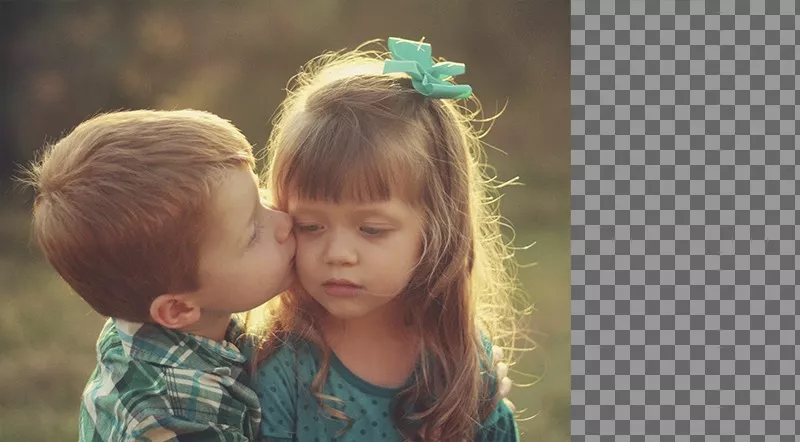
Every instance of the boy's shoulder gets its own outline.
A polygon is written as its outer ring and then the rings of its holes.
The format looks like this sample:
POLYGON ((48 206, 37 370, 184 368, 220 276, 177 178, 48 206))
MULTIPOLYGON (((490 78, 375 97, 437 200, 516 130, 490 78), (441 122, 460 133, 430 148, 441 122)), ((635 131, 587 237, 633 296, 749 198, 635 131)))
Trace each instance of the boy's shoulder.
POLYGON ((191 434, 194 440, 250 440, 257 430, 260 420, 260 411, 257 396, 250 386, 249 374, 245 371, 246 359, 232 344, 219 343, 166 329, 156 325, 133 323, 111 319, 105 325, 97 342, 98 364, 83 393, 81 409, 81 440, 115 440, 129 438, 145 438, 149 434, 191 434))

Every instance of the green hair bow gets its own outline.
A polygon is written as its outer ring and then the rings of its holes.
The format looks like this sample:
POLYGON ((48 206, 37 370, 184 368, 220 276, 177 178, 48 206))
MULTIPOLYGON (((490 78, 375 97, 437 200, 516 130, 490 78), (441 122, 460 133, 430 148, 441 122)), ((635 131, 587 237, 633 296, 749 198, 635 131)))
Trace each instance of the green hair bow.
POLYGON ((473 89, 468 85, 456 85, 444 80, 446 78, 464 74, 466 66, 462 63, 447 62, 433 63, 432 52, 430 44, 392 37, 388 39, 388 46, 392 56, 392 60, 385 60, 383 74, 401 72, 406 73, 411 77, 413 87, 424 96, 435 98, 461 99, 470 97, 473 89))

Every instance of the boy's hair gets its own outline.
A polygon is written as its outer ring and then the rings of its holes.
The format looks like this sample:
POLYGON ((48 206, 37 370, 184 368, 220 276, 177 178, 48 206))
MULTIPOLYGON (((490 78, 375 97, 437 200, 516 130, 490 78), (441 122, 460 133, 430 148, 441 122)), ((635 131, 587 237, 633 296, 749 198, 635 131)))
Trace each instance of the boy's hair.
MULTIPOLYGON (((336 202, 345 199, 367 202, 399 197, 418 209, 423 216, 423 254, 404 293, 407 318, 423 339, 422 379, 396 397, 394 413, 397 426, 407 438, 420 431, 441 430, 442 440, 472 440, 477 423, 490 412, 493 400, 484 373, 491 370, 481 332, 496 342, 512 343, 517 315, 510 302, 516 290, 513 257, 502 237, 494 197, 497 183, 483 173, 480 134, 471 126, 478 111, 467 112, 450 100, 428 99, 413 89, 409 78, 403 74, 382 75, 384 53, 358 50, 352 52, 327 54, 312 60, 298 76, 278 115, 271 139, 268 184, 278 208, 286 210, 288 196, 336 202)), ((288 292, 272 305, 263 350, 255 360, 264 360, 289 334, 297 334, 321 346, 324 357, 312 390, 331 415, 350 421, 341 411, 325 405, 321 390, 329 367, 330 349, 323 339, 313 315, 325 313, 311 297, 299 292, 288 292)))
POLYGON ((163 111, 137 110, 102 114, 82 123, 60 141, 47 147, 41 158, 28 169, 23 180, 37 191, 33 208, 33 233, 46 258, 63 278, 94 310, 103 315, 139 322, 151 322, 149 308, 154 298, 166 293, 192 291, 200 286, 198 266, 212 194, 224 170, 233 167, 254 167, 253 149, 241 132, 229 122, 211 113, 194 110, 163 111))

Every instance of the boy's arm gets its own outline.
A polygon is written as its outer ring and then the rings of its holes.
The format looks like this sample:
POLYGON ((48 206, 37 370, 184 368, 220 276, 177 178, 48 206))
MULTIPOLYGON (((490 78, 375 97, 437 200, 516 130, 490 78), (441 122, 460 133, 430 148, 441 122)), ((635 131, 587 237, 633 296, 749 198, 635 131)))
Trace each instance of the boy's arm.
POLYGON ((511 400, 507 398, 508 395, 512 387, 513 382, 508 376, 508 365, 502 361, 504 357, 503 351, 500 347, 494 346, 492 349, 493 353, 492 360, 495 361, 495 365, 496 379, 499 379, 497 400, 501 399, 512 412, 516 412, 516 407, 511 400))
POLYGON ((79 428, 81 442, 120 441, 138 440, 150 442, 188 440, 203 442, 221 441, 230 442, 250 442, 254 436, 245 434, 241 424, 230 425, 240 420, 243 411, 231 406, 230 399, 214 393, 225 389, 214 389, 200 400, 197 395, 203 395, 206 387, 201 383, 210 379, 198 380, 195 371, 191 370, 181 373, 174 369, 154 366, 120 358, 112 353, 95 372, 84 390, 80 411, 79 428))
POLYGON ((249 438, 238 428, 215 423, 202 423, 174 416, 162 408, 164 402, 159 399, 154 400, 140 397, 136 407, 141 410, 147 409, 149 401, 154 407, 152 413, 147 416, 145 412, 130 410, 123 410, 123 403, 119 402, 110 409, 111 402, 101 401, 92 408, 95 413, 89 413, 86 403, 82 404, 80 416, 80 442, 106 442, 112 440, 139 440, 151 442, 176 442, 180 440, 188 440, 200 442, 250 442, 249 438))
POLYGON ((195 422, 172 418, 156 422, 145 422, 132 429, 131 434, 132 440, 143 440, 151 442, 176 442, 186 440, 201 442, 249 442, 250 440, 242 433, 241 429, 216 424, 206 425, 195 422))
POLYGON ((492 366, 494 366, 495 372, 488 372, 487 376, 494 394, 494 409, 486 419, 481 424, 475 438, 475 442, 516 442, 520 441, 518 430, 514 416, 515 407, 506 397, 511 387, 511 381, 507 376, 508 368, 506 364, 500 362, 503 358, 502 348, 492 345, 487 338, 484 342, 492 366))
POLYGON ((501 401, 495 409, 483 423, 477 433, 475 440, 477 442, 520 442, 519 434, 512 410, 503 402, 501 401))

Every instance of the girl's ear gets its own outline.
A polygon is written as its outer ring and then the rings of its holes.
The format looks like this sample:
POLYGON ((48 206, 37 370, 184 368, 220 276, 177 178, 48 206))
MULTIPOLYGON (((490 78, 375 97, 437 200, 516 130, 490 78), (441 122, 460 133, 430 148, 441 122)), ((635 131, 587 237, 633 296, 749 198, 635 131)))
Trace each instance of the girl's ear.
POLYGON ((201 314, 201 310, 198 304, 188 294, 163 294, 158 297, 151 303, 150 310, 150 314, 152 321, 164 327, 171 329, 181 329, 193 325, 199 321, 201 314))

